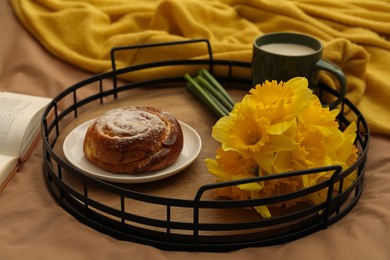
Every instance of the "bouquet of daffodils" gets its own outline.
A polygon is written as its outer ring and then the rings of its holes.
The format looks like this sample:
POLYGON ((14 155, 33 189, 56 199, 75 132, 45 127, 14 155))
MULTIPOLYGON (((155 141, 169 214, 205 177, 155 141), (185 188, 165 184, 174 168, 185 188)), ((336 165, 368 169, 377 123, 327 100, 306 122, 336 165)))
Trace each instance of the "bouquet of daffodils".
MULTIPOLYGON (((353 121, 345 130, 341 131, 335 117, 340 113, 338 109, 330 110, 322 105, 319 99, 308 87, 308 81, 304 78, 298 77, 285 82, 267 81, 251 89, 241 102, 236 103, 230 113, 220 118, 213 127, 212 134, 213 138, 221 144, 216 153, 215 159, 206 159, 206 164, 209 172, 216 177, 218 181, 228 181, 306 169, 331 165, 341 165, 344 170, 352 165, 358 157, 358 151, 354 143, 356 136, 356 125, 353 121)), ((269 181, 250 183, 221 188, 216 191, 217 195, 234 199, 265 198, 271 196, 293 192, 308 187, 331 177, 332 172, 322 172, 314 174, 302 175, 269 181)), ((325 201, 327 192, 316 192, 304 198, 287 201, 274 206, 281 206, 290 207, 301 201, 315 204, 325 201)), ((265 218, 271 217, 269 206, 255 206, 255 210, 265 218)), ((343 187, 348 187, 356 179, 356 172, 344 179, 343 187)))

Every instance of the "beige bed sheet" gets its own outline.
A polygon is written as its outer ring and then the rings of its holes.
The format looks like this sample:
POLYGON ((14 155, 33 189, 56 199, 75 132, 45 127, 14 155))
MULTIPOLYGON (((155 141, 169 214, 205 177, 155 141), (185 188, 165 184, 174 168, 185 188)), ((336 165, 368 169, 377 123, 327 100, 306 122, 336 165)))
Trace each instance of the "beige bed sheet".
MULTIPOLYGON (((151 259, 278 259, 390 259, 390 136, 373 135, 371 139, 363 195, 353 210, 345 217, 326 229, 300 239, 280 245, 266 247, 248 248, 226 253, 197 253, 174 251, 165 251, 132 242, 121 241, 101 233, 81 223, 61 208, 51 196, 45 184, 42 167, 43 162, 41 143, 36 147, 28 161, 0 194, 0 259, 151 259)), ((53 97, 72 84, 91 76, 88 73, 75 68, 53 57, 24 30, 15 18, 7 1, 0 1, 0 91, 10 91, 42 96, 53 97)))

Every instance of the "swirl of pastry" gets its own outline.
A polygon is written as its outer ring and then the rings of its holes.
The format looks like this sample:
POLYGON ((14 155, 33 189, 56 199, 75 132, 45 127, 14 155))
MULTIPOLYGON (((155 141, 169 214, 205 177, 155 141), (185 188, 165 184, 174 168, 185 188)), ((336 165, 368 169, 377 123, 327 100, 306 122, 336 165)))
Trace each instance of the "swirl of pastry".
POLYGON ((104 170, 112 173, 133 174, 143 172, 148 172, 162 169, 167 167, 176 161, 182 151, 183 145, 183 136, 181 127, 176 118, 166 112, 156 108, 150 107, 127 107, 112 110, 95 119, 88 128, 85 137, 83 147, 84 154, 90 161, 104 170))

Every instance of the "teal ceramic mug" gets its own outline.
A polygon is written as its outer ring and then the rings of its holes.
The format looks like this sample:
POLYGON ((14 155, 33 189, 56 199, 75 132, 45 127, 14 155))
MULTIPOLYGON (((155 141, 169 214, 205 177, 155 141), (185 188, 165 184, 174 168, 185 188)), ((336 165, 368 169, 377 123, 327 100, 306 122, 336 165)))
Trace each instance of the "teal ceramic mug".
POLYGON ((322 58, 323 46, 320 41, 313 37, 304 34, 280 32, 263 35, 255 40, 253 45, 252 68, 252 86, 260 84, 267 80, 286 81, 292 78, 300 76, 307 78, 309 83, 309 87, 315 90, 319 80, 319 71, 322 70, 332 73, 339 82, 340 89, 338 98, 328 106, 332 109, 342 102, 346 92, 346 78, 344 73, 337 65, 322 58))

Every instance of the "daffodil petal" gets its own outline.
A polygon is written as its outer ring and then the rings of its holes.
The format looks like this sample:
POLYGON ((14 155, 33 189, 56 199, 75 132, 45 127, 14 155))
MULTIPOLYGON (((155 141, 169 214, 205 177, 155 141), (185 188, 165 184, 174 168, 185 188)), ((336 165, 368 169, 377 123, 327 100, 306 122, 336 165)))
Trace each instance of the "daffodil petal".
POLYGON ((260 213, 263 218, 271 218, 272 216, 267 206, 263 206, 264 205, 260 206, 255 206, 254 209, 259 213, 260 213))

